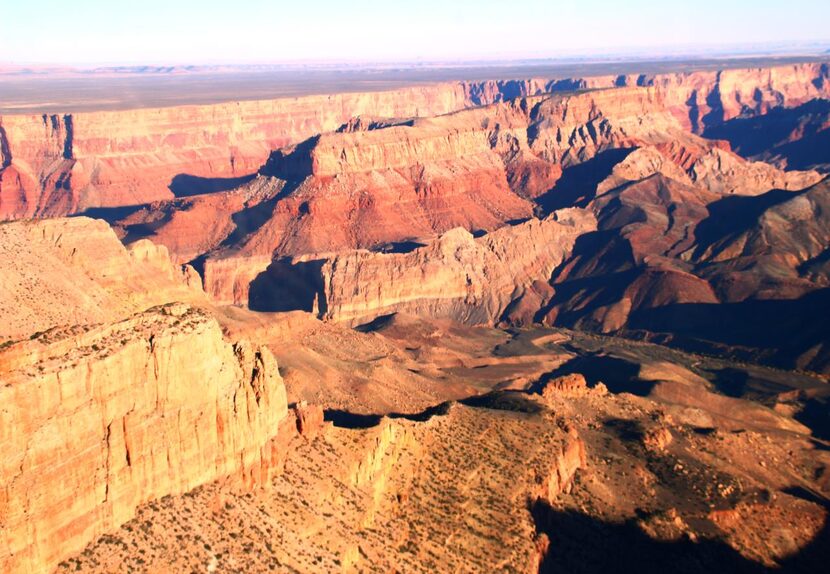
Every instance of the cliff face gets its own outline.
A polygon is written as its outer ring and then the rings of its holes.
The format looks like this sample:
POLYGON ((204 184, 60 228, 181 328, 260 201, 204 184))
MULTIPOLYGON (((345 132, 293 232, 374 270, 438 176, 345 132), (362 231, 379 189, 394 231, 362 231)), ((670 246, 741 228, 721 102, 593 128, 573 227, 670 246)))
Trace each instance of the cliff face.
POLYGON ((268 479, 277 464, 279 450, 273 440, 287 411, 285 391, 271 352, 245 343, 227 344, 215 319, 185 305, 170 305, 149 310, 119 323, 94 328, 55 329, 0 350, 0 403, 6 407, 0 413, 0 474, 5 480, 0 496, 0 567, 4 572, 42 572, 55 566, 62 558, 83 548, 89 541, 130 519, 137 506, 154 498, 184 492, 215 479, 231 476, 246 486, 268 479))
POLYGON ((285 389, 269 350, 225 341, 217 321, 189 304, 208 304, 193 268, 172 265, 166 249, 143 239, 125 248, 105 222, 80 218, 5 223, 0 226, 0 442, 0 567, 3 572, 44 572, 95 538, 129 519, 137 505, 168 494, 184 492, 198 485, 230 475, 244 487, 268 477, 278 466, 278 450, 272 441, 287 411, 285 389))
MULTIPOLYGON (((653 87, 634 87, 578 94, 525 98, 431 118, 321 135, 273 153, 259 176, 279 183, 281 192, 272 205, 264 201, 256 226, 237 225, 232 238, 223 241, 227 248, 212 252, 205 263, 205 288, 223 302, 244 303, 248 296, 247 284, 267 266, 268 257, 321 253, 358 248, 383 249, 404 242, 420 242, 455 227, 491 231, 513 221, 527 218, 536 210, 548 211, 575 204, 574 192, 591 195, 591 179, 635 148, 639 148, 627 165, 636 172, 650 169, 649 162, 683 181, 716 194, 756 195, 772 188, 801 189, 820 179, 816 172, 783 172, 767 164, 751 163, 730 152, 725 142, 707 140, 686 131, 667 105, 665 94, 653 87), (562 191, 558 190, 563 171, 583 165, 590 176, 585 182, 565 177, 562 191), (650 158, 633 165, 634 158, 649 154, 650 158)), ((212 196, 191 199, 195 207, 177 214, 180 219, 194 219, 217 200, 212 196)), ((155 238, 175 249, 176 233, 164 222, 154 228, 155 238)), ((189 240, 203 243, 198 227, 189 240)), ((126 220, 127 229, 141 223, 126 220)), ((153 223, 152 211, 142 221, 153 223)))
POLYGON ((574 242, 579 235, 595 228, 595 222, 590 214, 580 210, 561 210, 542 220, 533 219, 513 227, 506 227, 477 239, 463 229, 451 230, 425 246, 408 253, 388 254, 357 251, 319 260, 311 256, 299 259, 287 266, 273 265, 269 270, 275 290, 260 294, 253 292, 249 295, 256 304, 267 306, 269 301, 284 301, 305 292, 310 302, 316 295, 319 312, 327 319, 352 324, 366 323, 382 315, 400 312, 435 318, 450 318, 466 324, 492 324, 498 321, 510 304, 523 296, 536 279, 549 277, 554 268, 569 254, 574 242))
POLYGON ((681 123, 697 132, 741 114, 761 114, 778 105, 796 105, 816 97, 827 96, 830 84, 827 65, 806 64, 776 68, 683 73, 653 76, 613 76, 551 80, 541 79, 448 83, 383 92, 333 95, 172 108, 52 115, 16 115, 0 117, 0 219, 66 215, 92 207, 136 205, 190 193, 204 185, 232 187, 235 179, 255 172, 273 150, 335 129, 359 115, 392 118, 433 116, 485 104, 555 91, 626 86, 652 86, 668 99, 669 107, 681 123))

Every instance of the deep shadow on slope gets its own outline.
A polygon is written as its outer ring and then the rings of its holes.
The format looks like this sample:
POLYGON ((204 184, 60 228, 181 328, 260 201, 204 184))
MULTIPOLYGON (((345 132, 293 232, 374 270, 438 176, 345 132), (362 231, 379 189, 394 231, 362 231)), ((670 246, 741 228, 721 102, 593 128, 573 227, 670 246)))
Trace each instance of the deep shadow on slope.
POLYGON ((726 196, 708 205, 709 216, 698 224, 695 230, 696 248, 695 253, 698 257, 710 246, 727 238, 736 236, 757 226, 759 218, 769 209, 793 198, 802 193, 806 193, 808 189, 803 192, 795 192, 778 189, 774 189, 757 196, 726 196))
POLYGON ((290 258, 282 258, 273 262, 251 282, 248 291, 248 307, 253 311, 277 312, 290 311, 300 311, 313 312, 315 300, 320 313, 326 313, 326 305, 323 288, 323 277, 320 271, 325 262, 323 259, 293 263, 290 258))
POLYGON ((256 177, 255 173, 231 178, 217 178, 201 177, 188 174, 179 174, 174 176, 168 187, 175 197, 188 197, 198 195, 229 191, 247 183, 251 181, 256 177))
POLYGON ((614 166, 625 159, 634 150, 632 148, 606 150, 589 160, 565 169, 554 187, 537 198, 536 202, 542 214, 546 215, 558 209, 576 206, 583 207, 594 198, 598 184, 609 176, 614 166))
POLYGON ((324 420, 330 422, 337 427, 353 429, 363 429, 375 427, 379 424, 384 417, 392 419, 403 419, 418 422, 426 422, 434 416, 444 416, 448 414, 452 403, 448 401, 427 408, 420 412, 408 414, 406 413, 390 413, 385 415, 375 414, 361 414, 339 409, 326 409, 324 412, 324 420))
POLYGON ((764 359, 784 368, 808 368, 819 370, 830 365, 830 357, 825 356, 830 345, 830 328, 826 319, 830 316, 830 288, 824 288, 807 294, 797 299, 775 300, 749 300, 737 303, 706 304, 702 303, 676 304, 647 309, 637 309, 629 316, 628 329, 657 333, 668 333, 680 338, 673 343, 700 341, 732 346, 758 349, 764 359), (798 364, 797 359, 811 349, 817 349, 818 353, 806 364, 798 364))
POLYGON ((273 312, 281 312, 299 310, 313 313, 316 300, 319 314, 325 314, 327 307, 324 292, 323 278, 321 269, 326 260, 316 260, 301 262, 294 262, 288 257, 274 261, 250 283, 249 289, 248 306, 252 311, 273 312))
POLYGON ((758 157, 779 157, 785 160, 789 169, 806 169, 830 163, 830 130, 822 129, 830 115, 830 100, 815 99, 799 106, 791 108, 780 107, 770 110, 767 114, 754 117, 738 118, 707 128, 704 132, 704 137, 715 139, 727 140, 735 151, 746 158, 758 157))
POLYGON ((546 534, 550 540, 550 546, 541 563, 540 573, 608 574, 636 572, 640 574, 662 574, 669 572, 680 574, 728 573, 749 574, 772 572, 791 574, 823 571, 830 557, 830 531, 827 524, 815 539, 797 554, 782 561, 781 569, 770 569, 745 558, 723 542, 712 540, 693 541, 686 539, 670 542, 657 541, 649 537, 632 522, 613 523, 572 511, 558 511, 540 500, 531 505, 531 512, 538 531, 546 534))

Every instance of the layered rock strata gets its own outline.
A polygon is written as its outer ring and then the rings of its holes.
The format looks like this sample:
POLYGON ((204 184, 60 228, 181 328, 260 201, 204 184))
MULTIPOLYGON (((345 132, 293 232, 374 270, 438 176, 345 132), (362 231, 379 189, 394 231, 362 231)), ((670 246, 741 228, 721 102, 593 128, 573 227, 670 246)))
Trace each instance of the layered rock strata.
POLYGON ((0 219, 65 215, 90 208, 141 204, 196 193, 199 189, 232 188, 239 178, 254 173, 274 149, 334 130, 360 115, 393 118, 432 116, 519 97, 566 90, 610 88, 624 86, 652 86, 667 97, 670 110, 686 128, 698 132, 740 115, 761 115, 773 107, 798 105, 815 98, 828 96, 828 66, 823 64, 805 64, 780 67, 680 73, 651 76, 606 76, 555 80, 543 79, 447 83, 382 92, 332 95, 183 107, 70 114, 7 115, 0 118, 0 219))
POLYGON ((511 304, 529 290, 536 279, 549 277, 554 268, 568 255, 578 236, 595 228, 595 219, 584 210, 573 209, 556 212, 544 220, 533 219, 518 225, 504 228, 477 239, 464 229, 454 229, 426 245, 407 253, 377 253, 358 251, 317 259, 313 256, 298 258, 286 265, 272 265, 265 273, 270 275, 272 289, 248 294, 253 298, 284 300, 292 295, 281 290, 293 288, 317 300, 312 301, 323 318, 350 324, 364 323, 383 315, 400 312, 435 318, 448 317, 467 324, 491 324, 498 321, 511 304))
POLYGON ((165 248, 142 239, 125 248, 104 221, 76 218, 0 224, 0 482, 0 570, 7 572, 45 572, 98 536, 130 519, 136 506, 165 495, 185 492, 200 484, 227 477, 242 488, 268 479, 278 467, 282 452, 274 441, 287 410, 285 389, 270 351, 243 342, 227 343, 215 318, 189 304, 209 306, 193 268, 173 265, 165 248))
POLYGON ((225 341, 217 322, 200 311, 179 303, 155 308, 113 324, 89 328, 54 329, 0 350, 0 405, 0 473, 4 485, 0 493, 0 567, 5 572, 44 572, 98 536, 130 519, 138 505, 165 495, 182 493, 204 483, 230 476, 243 487, 268 480, 278 465, 280 451, 274 439, 287 412, 285 390, 270 351, 242 342, 232 345, 225 341))

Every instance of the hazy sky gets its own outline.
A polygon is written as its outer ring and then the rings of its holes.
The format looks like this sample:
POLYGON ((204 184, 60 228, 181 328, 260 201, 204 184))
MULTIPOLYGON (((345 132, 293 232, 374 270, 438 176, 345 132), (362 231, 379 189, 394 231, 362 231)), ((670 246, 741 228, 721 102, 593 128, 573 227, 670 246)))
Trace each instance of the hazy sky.
POLYGON ((245 0, 0 0, 0 61, 23 63, 154 63, 265 62, 307 60, 411 60, 535 57, 592 54, 610 49, 653 48, 656 55, 664 46, 813 41, 829 39, 830 0, 693 0, 673 3, 651 0, 298 0, 287 1, 245 0))

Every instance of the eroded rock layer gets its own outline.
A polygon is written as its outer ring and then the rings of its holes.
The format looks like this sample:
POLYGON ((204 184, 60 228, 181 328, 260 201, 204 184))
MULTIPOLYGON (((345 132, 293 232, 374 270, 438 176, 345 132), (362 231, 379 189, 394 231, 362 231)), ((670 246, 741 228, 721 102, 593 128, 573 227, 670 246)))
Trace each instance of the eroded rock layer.
POLYGON ((285 389, 271 351, 242 341, 232 345, 224 337, 216 319, 192 305, 208 305, 192 269, 172 265, 166 249, 143 239, 125 248, 105 222, 83 218, 0 224, 0 478, 0 570, 7 572, 45 572, 96 537, 129 519, 138 505, 167 494, 186 492, 197 485, 231 476, 240 487, 267 480, 279 466, 281 452, 274 441, 287 410, 285 389))
POLYGON ((491 324, 498 321, 510 304, 525 295, 536 279, 549 277, 554 268, 569 254, 577 236, 595 229, 595 221, 589 212, 573 209, 556 212, 544 220, 532 219, 516 226, 506 227, 477 239, 464 229, 451 230, 433 241, 408 253, 378 253, 355 251, 320 259, 310 256, 272 264, 248 294, 254 306, 267 306, 305 298, 327 319, 354 324, 364 323, 386 314, 404 312, 427 317, 448 318, 471 324, 491 324))
POLYGON ((828 67, 819 63, 771 68, 680 73, 651 76, 612 76, 551 80, 541 79, 447 83, 382 92, 333 95, 185 107, 107 112, 4 116, 0 121, 0 219, 72 214, 89 208, 134 205, 217 189, 229 189, 257 170, 272 150, 348 124, 354 117, 362 115, 390 118, 430 116, 518 97, 565 90, 607 88, 626 86, 653 86, 668 97, 669 108, 684 126, 698 132, 740 115, 762 114, 777 105, 794 106, 828 94, 828 67))

